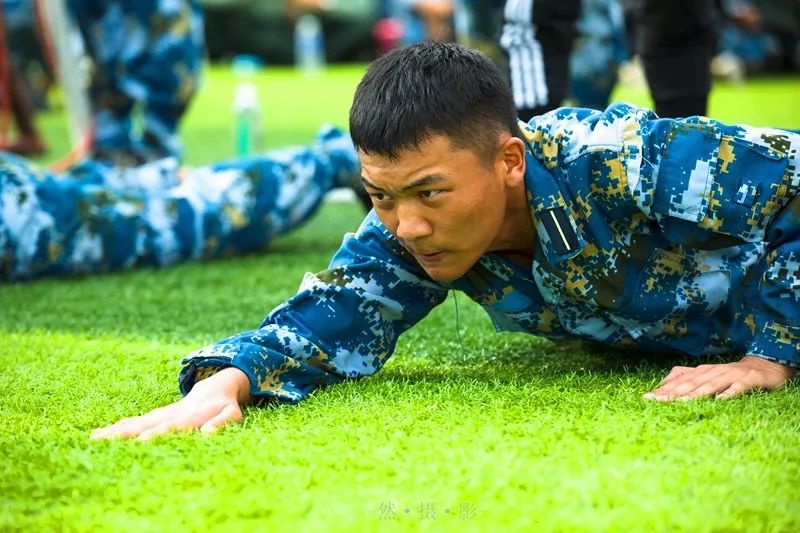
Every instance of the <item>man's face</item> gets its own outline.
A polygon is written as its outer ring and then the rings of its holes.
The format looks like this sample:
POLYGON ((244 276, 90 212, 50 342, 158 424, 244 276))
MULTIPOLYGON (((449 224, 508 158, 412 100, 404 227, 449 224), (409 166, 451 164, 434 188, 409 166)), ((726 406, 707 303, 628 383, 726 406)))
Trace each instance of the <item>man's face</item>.
POLYGON ((416 149, 404 150, 395 161, 383 156, 360 153, 363 181, 381 221, 415 258, 432 279, 447 282, 463 276, 496 243, 503 225, 507 200, 507 167, 500 155, 488 162, 469 150, 455 148, 446 136, 436 135, 416 149))

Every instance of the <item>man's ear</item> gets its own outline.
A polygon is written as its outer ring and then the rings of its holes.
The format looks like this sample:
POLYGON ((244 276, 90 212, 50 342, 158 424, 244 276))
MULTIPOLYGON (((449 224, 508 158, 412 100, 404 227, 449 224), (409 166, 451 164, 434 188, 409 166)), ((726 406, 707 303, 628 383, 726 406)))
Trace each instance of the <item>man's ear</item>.
POLYGON ((506 139, 501 145, 498 152, 498 161, 501 171, 505 176, 507 186, 512 187, 520 185, 523 181, 526 167, 525 160, 525 143, 521 139, 511 136, 506 139))

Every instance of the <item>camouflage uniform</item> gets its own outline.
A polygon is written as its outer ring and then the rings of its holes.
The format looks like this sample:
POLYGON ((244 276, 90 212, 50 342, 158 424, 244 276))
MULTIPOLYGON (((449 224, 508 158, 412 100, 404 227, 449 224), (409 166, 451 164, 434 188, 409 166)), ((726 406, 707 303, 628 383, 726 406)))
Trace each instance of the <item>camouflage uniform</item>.
POLYGON ((94 63, 90 97, 95 106, 95 146, 102 150, 115 151, 134 150, 145 151, 153 157, 179 156, 180 144, 176 133, 179 121, 196 89, 202 64, 203 38, 202 12, 196 0, 68 0, 70 8, 79 24, 89 53, 94 63), (131 114, 137 104, 142 106, 142 139, 133 138, 131 114))
POLYGON ((23 159, 0 152, 0 280, 24 280, 43 276, 101 272, 145 265, 163 266, 190 259, 208 258, 260 249, 273 237, 300 225, 313 214, 328 190, 351 183, 360 168, 350 139, 336 129, 324 128, 313 147, 276 150, 264 155, 230 161, 185 171, 180 177, 177 159, 169 158, 134 168, 118 168, 93 160, 87 160, 61 176, 35 169, 23 159))
POLYGON ((270 312, 259 329, 235 335, 187 356, 179 379, 184 394, 195 382, 226 366, 238 367, 249 376, 252 396, 292 402, 304 399, 315 387, 375 373, 392 353, 398 336, 425 316, 452 289, 461 290, 487 310, 497 330, 518 330, 552 338, 579 337, 614 345, 692 354, 748 353, 800 367, 800 216, 798 156, 800 136, 783 131, 725 125, 706 118, 658 119, 651 111, 617 103, 604 112, 564 108, 534 119, 523 130, 528 145, 526 187, 538 238, 531 270, 491 253, 484 255, 466 275, 450 284, 432 281, 372 212, 354 235, 347 235, 327 271, 307 276, 296 295, 270 312))

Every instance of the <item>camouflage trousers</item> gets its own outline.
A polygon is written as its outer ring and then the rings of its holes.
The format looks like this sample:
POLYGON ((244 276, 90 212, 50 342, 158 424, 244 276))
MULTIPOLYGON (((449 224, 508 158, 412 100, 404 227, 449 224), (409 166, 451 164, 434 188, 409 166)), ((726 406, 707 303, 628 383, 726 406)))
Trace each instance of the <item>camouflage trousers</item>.
POLYGON ((118 151, 140 151, 151 157, 179 156, 180 144, 176 133, 179 121, 197 88, 202 63, 203 41, 203 25, 202 12, 196 0, 68 0, 68 4, 81 30, 93 67, 89 96, 94 106, 95 132, 95 146, 101 150, 118 151), (134 135, 132 116, 137 107, 141 109, 141 134, 134 135))
POLYGON ((0 279, 7 281, 26 280, 41 277, 105 272, 145 265, 165 266, 188 260, 230 255, 260 249, 274 237, 303 224, 316 210, 330 188, 352 184, 359 171, 357 156, 348 136, 335 129, 325 127, 311 146, 274 150, 262 155, 191 169, 180 169, 176 159, 169 158, 132 168, 119 168, 90 159, 59 175, 37 169, 25 159, 0 152, 0 279))
POLYGON ((578 35, 570 59, 570 97, 574 106, 603 110, 608 106, 615 84, 619 67, 628 57, 628 46, 625 40, 625 23, 621 4, 616 0, 581 0, 581 15, 578 21, 578 35))

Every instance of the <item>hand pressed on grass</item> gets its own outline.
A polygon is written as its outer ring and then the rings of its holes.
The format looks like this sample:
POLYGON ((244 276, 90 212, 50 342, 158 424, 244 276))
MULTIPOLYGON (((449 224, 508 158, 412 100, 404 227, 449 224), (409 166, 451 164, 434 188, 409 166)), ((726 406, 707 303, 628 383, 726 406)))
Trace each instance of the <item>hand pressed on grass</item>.
POLYGON ((249 381, 246 375, 236 368, 226 368, 211 376, 195 384, 191 391, 181 400, 163 407, 155 409, 141 416, 126 418, 114 424, 93 430, 91 439, 118 438, 135 438, 146 440, 162 434, 199 429, 203 432, 212 432, 226 424, 240 421, 242 417, 241 406, 249 404, 249 381))
POLYGON ((645 399, 662 401, 685 400, 713 395, 719 398, 728 398, 752 390, 775 390, 785 387, 795 372, 794 368, 754 356, 745 356, 740 361, 724 364, 712 364, 689 367, 677 366, 673 368, 656 389, 644 395, 645 399))

